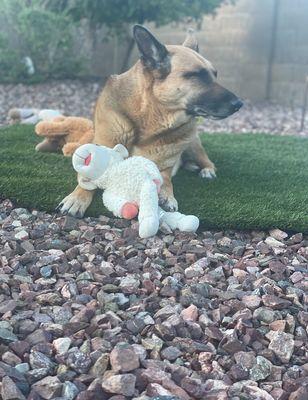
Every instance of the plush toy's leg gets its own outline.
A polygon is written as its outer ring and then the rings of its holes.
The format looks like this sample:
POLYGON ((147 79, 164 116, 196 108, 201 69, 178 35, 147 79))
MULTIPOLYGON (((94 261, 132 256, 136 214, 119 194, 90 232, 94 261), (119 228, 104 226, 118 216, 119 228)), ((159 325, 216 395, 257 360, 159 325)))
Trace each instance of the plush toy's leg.
POLYGON ((194 232, 198 229, 199 225, 199 220, 196 216, 192 215, 185 215, 178 212, 166 212, 160 208, 159 213, 160 223, 166 225, 173 230, 175 229, 179 229, 181 231, 190 232, 194 232))
POLYGON ((83 134, 79 139, 78 143, 76 143, 80 146, 87 143, 92 143, 94 136, 94 132, 92 128, 84 133, 83 134))
POLYGON ((80 147, 80 144, 76 142, 70 142, 68 143, 67 143, 63 146, 62 151, 65 157, 66 156, 72 156, 74 152, 75 152, 78 147, 80 147))
POLYGON ((60 119, 56 121, 39 121, 35 127, 35 131, 37 135, 42 136, 64 136, 68 134, 67 129, 68 131, 67 123, 66 125, 65 119, 63 122, 63 117, 56 117, 60 119))
POLYGON ((37 151, 44 152, 55 152, 59 151, 61 146, 58 140, 55 140, 45 139, 35 147, 36 152, 37 151))
POLYGON ((138 207, 137 205, 122 198, 116 195, 115 195, 107 190, 105 190, 103 194, 103 202, 107 209, 111 211, 116 217, 131 219, 137 216, 138 212, 138 207))
POLYGON ((124 204, 121 210, 122 217, 129 220, 134 218, 138 215, 139 209, 138 204, 136 203, 128 202, 124 204))
POLYGON ((86 132, 80 138, 78 142, 69 142, 65 144, 62 150, 64 155, 67 156, 72 156, 75 151, 82 145, 84 144, 91 143, 93 140, 94 135, 93 130, 90 130, 86 132))
POLYGON ((139 224, 139 234, 141 238, 145 238, 153 236, 157 233, 159 227, 158 208, 158 202, 157 185, 151 179, 143 184, 140 195, 140 201, 139 218, 138 216, 139 224))

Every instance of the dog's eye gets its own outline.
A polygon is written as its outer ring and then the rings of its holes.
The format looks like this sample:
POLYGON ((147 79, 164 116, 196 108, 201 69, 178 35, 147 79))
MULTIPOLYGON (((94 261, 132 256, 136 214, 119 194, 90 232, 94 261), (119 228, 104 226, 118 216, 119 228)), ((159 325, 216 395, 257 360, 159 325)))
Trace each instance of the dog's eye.
POLYGON ((202 69, 198 70, 186 72, 183 75, 184 78, 188 79, 193 78, 197 78, 200 80, 201 80, 206 83, 210 83, 212 81, 211 77, 209 73, 206 69, 202 69))

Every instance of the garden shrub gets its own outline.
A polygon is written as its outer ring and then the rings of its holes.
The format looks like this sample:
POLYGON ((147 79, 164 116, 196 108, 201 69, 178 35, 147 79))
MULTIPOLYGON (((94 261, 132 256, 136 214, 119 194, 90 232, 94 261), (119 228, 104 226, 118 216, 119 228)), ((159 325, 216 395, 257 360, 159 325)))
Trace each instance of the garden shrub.
POLYGON ((74 42, 73 40, 76 29, 74 24, 68 16, 44 9, 39 0, 33 0, 29 2, 22 0, 3 0, 0 4, 0 23, 3 28, 0 34, 0 82, 36 82, 51 78, 70 78, 78 76, 82 70, 82 58, 74 48, 74 42), (34 65, 35 71, 33 75, 29 74, 27 67, 24 61, 26 57, 30 57, 34 65))

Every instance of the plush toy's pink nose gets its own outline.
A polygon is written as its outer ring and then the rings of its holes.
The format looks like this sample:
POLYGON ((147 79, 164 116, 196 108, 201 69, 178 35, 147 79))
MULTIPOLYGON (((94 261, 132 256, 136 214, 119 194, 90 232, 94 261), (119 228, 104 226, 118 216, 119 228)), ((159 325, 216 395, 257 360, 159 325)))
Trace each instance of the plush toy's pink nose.
POLYGON ((91 161, 91 156, 92 158, 91 154, 91 152, 85 159, 84 163, 87 167, 89 165, 91 161))

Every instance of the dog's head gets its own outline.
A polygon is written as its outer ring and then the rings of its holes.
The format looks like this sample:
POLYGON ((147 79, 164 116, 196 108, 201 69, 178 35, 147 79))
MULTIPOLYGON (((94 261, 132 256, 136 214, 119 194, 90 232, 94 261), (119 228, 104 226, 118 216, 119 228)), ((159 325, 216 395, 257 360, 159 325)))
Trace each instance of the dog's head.
POLYGON ((169 110, 179 111, 183 110, 189 115, 198 116, 196 115, 217 119, 222 119, 231 115, 237 111, 242 107, 243 103, 237 96, 222 86, 217 81, 217 72, 211 63, 198 53, 198 45, 196 39, 192 30, 189 31, 183 45, 174 45, 166 46, 159 42, 147 29, 137 24, 134 28, 134 36, 141 55, 141 61, 144 67, 144 73, 151 76, 151 85, 155 98, 169 110))

